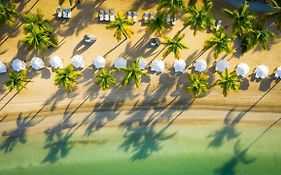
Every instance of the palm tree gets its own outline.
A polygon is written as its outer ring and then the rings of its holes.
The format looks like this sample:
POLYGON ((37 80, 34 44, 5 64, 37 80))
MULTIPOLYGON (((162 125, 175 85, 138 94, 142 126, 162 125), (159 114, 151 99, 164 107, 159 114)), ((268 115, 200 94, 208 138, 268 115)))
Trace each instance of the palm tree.
POLYGON ((238 77, 237 73, 234 71, 230 73, 229 73, 227 69, 226 70, 224 73, 218 72, 217 72, 220 78, 215 84, 215 85, 219 85, 223 90, 223 94, 225 98, 226 97, 230 91, 235 91, 236 93, 239 89, 241 80, 238 77))
POLYGON ((165 15, 163 12, 157 12, 155 16, 155 18, 149 20, 148 22, 147 29, 150 33, 154 33, 155 32, 157 36, 162 36, 163 33, 166 29, 172 27, 167 23, 165 15))
POLYGON ((116 84, 116 80, 113 76, 113 75, 115 71, 115 70, 106 71, 108 70, 104 68, 102 68, 100 73, 97 73, 96 76, 97 79, 96 82, 97 85, 101 85, 99 86, 104 90, 109 89, 110 87, 110 85, 116 84))
POLYGON ((27 70, 23 70, 18 73, 13 71, 12 70, 9 74, 9 79, 4 83, 7 88, 8 88, 10 92, 11 91, 14 89, 16 89, 18 93, 19 92, 24 88, 25 88, 25 87, 28 82, 32 82, 28 79, 27 74, 27 70))
POLYGON ((205 42, 204 49, 202 50, 207 50, 211 48, 213 49, 214 55, 213 53, 214 58, 217 58, 220 53, 225 52, 228 54, 232 52, 232 47, 231 49, 230 43, 233 41, 234 37, 232 36, 230 36, 224 33, 224 30, 221 28, 215 32, 213 37, 205 42))
POLYGON ((187 93, 192 93, 195 98, 199 97, 201 94, 205 94, 207 93, 209 88, 208 86, 208 82, 209 76, 208 76, 203 73, 196 73, 188 75, 188 79, 190 83, 190 84, 187 88, 187 93))
POLYGON ((144 70, 141 70, 139 64, 139 59, 136 59, 131 65, 126 68, 121 68, 121 70, 126 72, 127 74, 125 78, 123 80, 123 84, 124 86, 129 84, 132 81, 134 81, 137 88, 139 87, 141 82, 141 78, 142 76, 146 76, 147 74, 148 73, 144 70))
POLYGON ((184 49, 188 49, 188 48, 182 41, 185 36, 185 34, 179 35, 179 31, 175 36, 174 38, 170 38, 166 36, 164 37, 165 41, 161 43, 167 46, 165 47, 168 47, 164 53, 163 56, 165 57, 169 55, 171 53, 173 53, 176 58, 179 59, 180 57, 180 51, 184 49))
POLYGON ((188 7, 187 11, 190 15, 191 16, 187 17, 184 23, 185 28, 186 27, 191 25, 192 26, 193 26, 194 31, 194 35, 196 34, 197 30, 201 31, 209 27, 214 25, 214 20, 210 13, 211 7, 212 9, 213 4, 212 2, 208 2, 202 9, 199 9, 194 6, 192 6, 188 7))
POLYGON ((0 4, 0 25, 4 24, 10 27, 14 25, 16 23, 18 15, 17 13, 14 5, 10 3, 7 3, 5 6, 1 1, 0 4))
POLYGON ((73 65, 68 65, 66 68, 58 69, 54 72, 56 72, 55 83, 55 85, 60 86, 62 85, 66 90, 73 91, 75 86, 77 83, 78 82, 77 79, 81 74, 79 71, 75 71, 73 65))
POLYGON ((263 28, 261 24, 257 24, 254 31, 247 32, 246 35, 245 33, 241 39, 242 42, 241 47, 241 48, 242 53, 245 53, 256 46, 257 45, 259 45, 261 49, 266 50, 264 49, 268 49, 268 45, 271 40, 275 38, 275 34, 271 31, 263 28))
POLYGON ((44 16, 40 10, 38 9, 36 14, 26 14, 23 16, 25 21, 24 27, 24 31, 27 33, 32 32, 32 31, 34 27, 38 27, 41 30, 48 32, 53 32, 53 30, 51 26, 49 24, 48 20, 44 19, 44 16))
POLYGON ((38 26, 34 26, 32 30, 28 33, 26 37, 22 42, 26 45, 28 49, 32 50, 33 49, 37 52, 39 52, 41 50, 45 51, 46 50, 49 48, 52 48, 57 47, 57 41, 55 36, 54 35, 50 35, 50 33, 39 29, 38 26))
POLYGON ((186 4, 185 0, 160 0, 159 2, 159 6, 158 8, 159 10, 165 8, 163 9, 167 9, 167 12, 171 14, 172 17, 174 17, 178 11, 183 10, 186 8, 185 5, 186 4))
POLYGON ((234 20, 234 23, 232 27, 234 34, 238 34, 238 35, 240 38, 243 34, 244 33, 252 30, 252 23, 255 19, 256 18, 249 10, 249 6, 247 1, 245 0, 244 4, 243 5, 240 9, 232 11, 228 9, 224 9, 224 11, 226 14, 227 15, 234 20))
POLYGON ((278 4, 278 2, 274 0, 269 0, 270 3, 272 8, 274 9, 274 12, 271 12, 265 15, 268 17, 273 18, 276 25, 278 29, 281 29, 281 3, 278 4))
POLYGON ((132 24, 132 21, 124 17, 118 12, 116 16, 114 21, 113 21, 105 27, 107 28, 105 29, 115 30, 114 36, 119 42, 122 38, 122 36, 123 34, 125 38, 130 38, 134 33, 130 25, 132 24))

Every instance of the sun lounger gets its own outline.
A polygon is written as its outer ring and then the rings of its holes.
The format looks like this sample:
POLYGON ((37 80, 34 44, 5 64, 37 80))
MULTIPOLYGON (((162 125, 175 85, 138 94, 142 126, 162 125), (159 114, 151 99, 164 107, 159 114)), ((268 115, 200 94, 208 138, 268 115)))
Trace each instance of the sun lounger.
POLYGON ((143 17, 143 21, 146 23, 147 23, 149 18, 149 14, 148 13, 144 13, 143 17))
POLYGON ((127 14, 127 18, 130 19, 132 19, 132 12, 130 10, 127 14))
POLYGON ((176 19, 177 21, 176 14, 173 19, 171 24, 174 26, 176 23, 176 19))
POLYGON ((171 22, 171 15, 167 14, 166 19, 167 19, 166 21, 169 25, 171 22))
POLYGON ((99 13, 98 17, 99 15, 99 21, 104 21, 104 12, 105 11, 101 10, 100 9, 99 13))
POLYGON ((67 9, 63 9, 62 12, 62 17, 64 18, 68 18, 68 10, 67 9))
POLYGON ((104 21, 109 21, 109 11, 107 9, 104 13, 104 21))
POLYGON ((58 7, 60 8, 57 8, 56 13, 57 13, 57 17, 60 18, 62 17, 62 8, 58 7))
POLYGON ((133 22, 137 22, 138 18, 137 20, 137 12, 134 11, 132 17, 133 15, 132 19, 133 17, 133 22))
POLYGON ((71 9, 69 7, 68 12, 67 18, 70 19, 72 14, 71 9))
POLYGON ((216 23, 216 30, 217 30, 221 27, 222 23, 222 20, 218 20, 216 23))
POLYGON ((110 15, 110 21, 114 21, 115 19, 115 12, 112 10, 109 11, 110 15))
POLYGON ((154 14, 152 13, 149 14, 149 19, 152 20, 150 19, 154 19, 154 14))

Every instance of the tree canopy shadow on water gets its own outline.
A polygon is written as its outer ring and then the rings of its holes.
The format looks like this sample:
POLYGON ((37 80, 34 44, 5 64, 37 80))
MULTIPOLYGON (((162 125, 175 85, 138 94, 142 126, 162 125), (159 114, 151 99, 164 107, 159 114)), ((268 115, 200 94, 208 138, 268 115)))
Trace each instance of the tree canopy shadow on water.
POLYGON ((254 162, 255 160, 255 158, 248 159, 247 153, 253 145, 261 139, 272 127, 280 121, 281 121, 281 118, 279 118, 271 124, 254 140, 246 147, 243 149, 241 148, 240 143, 240 139, 235 143, 234 148, 234 155, 220 167, 214 170, 216 174, 223 175, 235 175, 236 173, 235 169, 238 165, 240 163, 247 165, 254 162))
POLYGON ((0 150, 1 150, 5 153, 11 152, 17 144, 18 143, 25 144, 27 140, 26 135, 27 129, 32 127, 44 120, 44 118, 37 121, 34 121, 36 116, 37 116, 44 107, 44 106, 32 116, 30 114, 25 117, 23 117, 22 113, 20 113, 16 121, 16 127, 14 130, 8 131, 3 132, 2 135, 3 136, 5 137, 4 141, 0 144, 0 150))

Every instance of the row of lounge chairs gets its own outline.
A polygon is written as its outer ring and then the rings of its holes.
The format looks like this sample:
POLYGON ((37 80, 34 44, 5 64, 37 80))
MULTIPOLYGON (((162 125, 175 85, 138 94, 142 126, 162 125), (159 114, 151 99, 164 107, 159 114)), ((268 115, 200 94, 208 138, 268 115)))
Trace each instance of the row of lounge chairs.
POLYGON ((57 14, 58 19, 59 18, 70 19, 71 17, 71 8, 63 8, 59 7, 60 8, 57 8, 56 12, 57 14))
POLYGON ((114 21, 115 19, 115 12, 112 10, 100 10, 99 12, 98 19, 99 17, 99 21, 103 22, 103 21, 107 22, 110 21, 114 21))

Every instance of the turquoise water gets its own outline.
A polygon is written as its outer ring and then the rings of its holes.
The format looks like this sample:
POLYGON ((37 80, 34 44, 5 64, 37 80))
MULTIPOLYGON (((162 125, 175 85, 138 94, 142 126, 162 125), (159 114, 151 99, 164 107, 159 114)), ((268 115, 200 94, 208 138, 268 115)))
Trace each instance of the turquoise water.
MULTIPOLYGON (((280 175, 281 169, 281 128, 275 126, 266 131, 269 126, 258 126, 245 125, 234 128, 221 125, 217 126, 208 125, 174 124, 168 127, 163 124, 155 126, 140 126, 127 128, 113 127, 104 127, 88 136, 84 136, 84 129, 79 130, 73 134, 60 132, 53 134, 29 135, 20 139, 13 145, 11 150, 6 152, 3 148, 0 154, 0 175, 73 175, 71 174, 88 175, 92 174, 105 175, 119 174, 126 175, 150 175, 187 174, 210 175, 214 174, 225 175, 280 175)), ((1 143, 6 143, 3 137, 1 143)))

